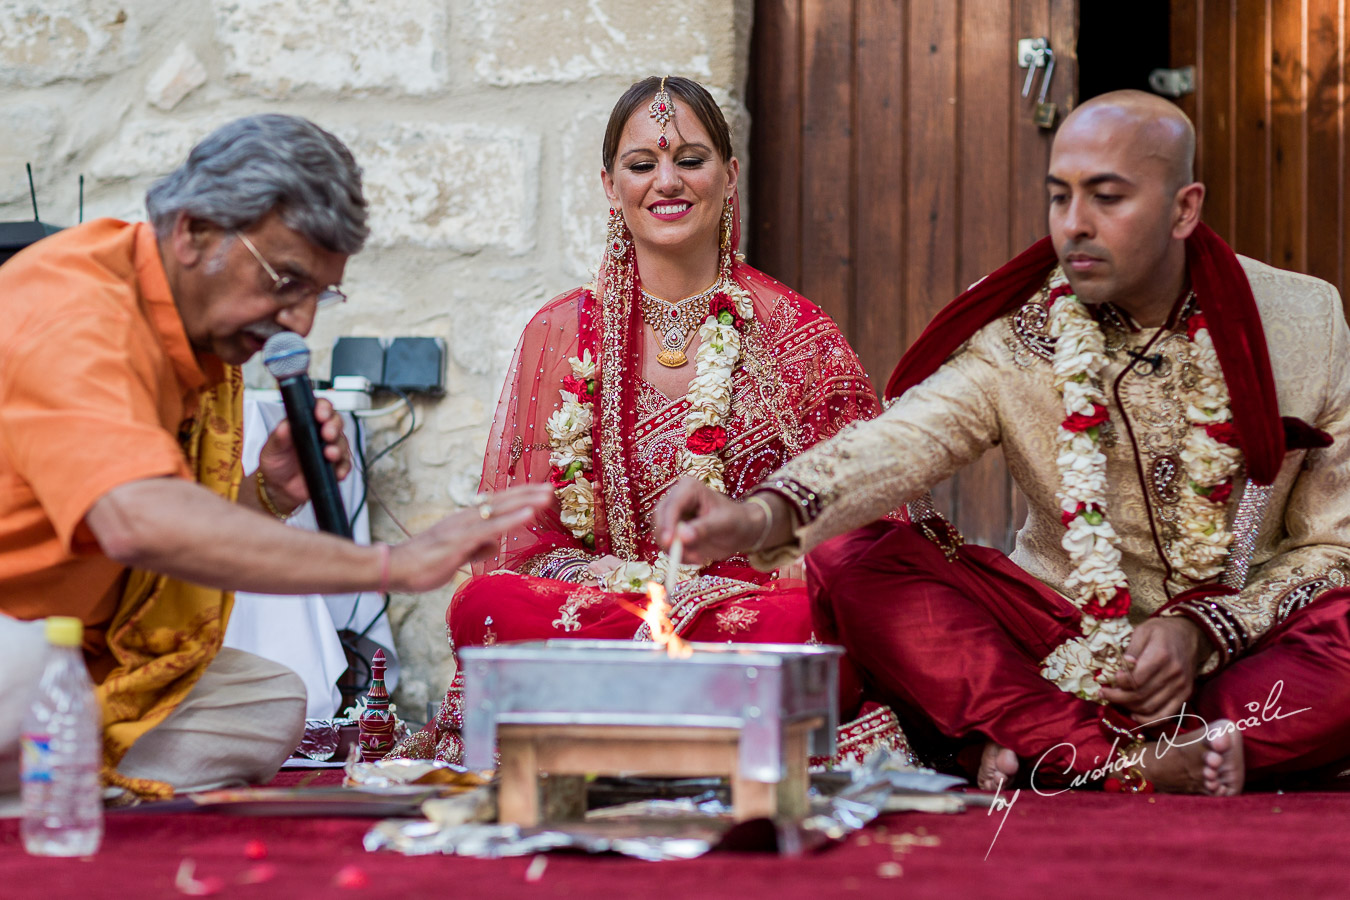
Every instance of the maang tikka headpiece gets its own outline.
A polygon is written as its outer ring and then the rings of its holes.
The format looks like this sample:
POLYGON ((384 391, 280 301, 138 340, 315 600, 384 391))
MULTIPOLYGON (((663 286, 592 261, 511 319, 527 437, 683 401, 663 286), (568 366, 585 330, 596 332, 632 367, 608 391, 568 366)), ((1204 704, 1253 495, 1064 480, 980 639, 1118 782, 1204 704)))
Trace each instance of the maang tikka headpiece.
POLYGON ((663 76, 658 91, 649 107, 649 115, 659 124, 661 131, 657 142, 660 149, 665 149, 669 146, 665 132, 666 127, 673 115, 674 109, 670 94, 666 90, 666 80, 668 76, 663 76))

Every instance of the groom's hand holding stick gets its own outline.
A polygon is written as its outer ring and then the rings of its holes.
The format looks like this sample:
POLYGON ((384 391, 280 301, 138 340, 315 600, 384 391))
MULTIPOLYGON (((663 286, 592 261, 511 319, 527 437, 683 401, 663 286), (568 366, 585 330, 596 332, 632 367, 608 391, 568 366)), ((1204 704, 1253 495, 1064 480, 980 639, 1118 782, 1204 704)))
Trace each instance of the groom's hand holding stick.
POLYGON ((757 494, 748 503, 733 500, 693 479, 684 477, 669 491, 657 506, 654 521, 657 544, 669 550, 677 538, 681 541, 684 561, 704 564, 740 553, 771 548, 788 542, 792 536, 792 518, 786 502, 772 493, 757 494))

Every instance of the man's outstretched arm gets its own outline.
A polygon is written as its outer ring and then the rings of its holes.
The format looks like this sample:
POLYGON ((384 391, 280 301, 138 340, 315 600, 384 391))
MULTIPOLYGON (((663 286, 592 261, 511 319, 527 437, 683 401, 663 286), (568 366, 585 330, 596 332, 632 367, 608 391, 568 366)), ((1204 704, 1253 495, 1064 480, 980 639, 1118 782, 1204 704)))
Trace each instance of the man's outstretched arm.
MULTIPOLYGON (((232 504, 193 482, 172 477, 143 479, 116 487, 97 500, 84 519, 106 555, 119 563, 218 588, 280 594, 352 592, 377 589, 385 580, 383 551, 328 535, 288 527, 263 514, 232 504)), ((427 591, 448 583, 461 565, 496 550, 499 534, 526 523, 553 500, 549 485, 531 485, 494 494, 489 518, 483 518, 477 508, 453 513, 413 538, 390 548, 387 588, 403 592, 427 591)))

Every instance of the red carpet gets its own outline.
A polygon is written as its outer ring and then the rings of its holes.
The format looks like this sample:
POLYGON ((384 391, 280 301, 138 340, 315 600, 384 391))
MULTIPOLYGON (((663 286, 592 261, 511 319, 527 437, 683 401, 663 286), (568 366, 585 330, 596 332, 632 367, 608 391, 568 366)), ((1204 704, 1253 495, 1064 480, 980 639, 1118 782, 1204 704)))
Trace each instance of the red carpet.
MULTIPOLYGON (((364 853, 360 842, 369 822, 353 819, 265 819, 205 814, 110 813, 104 845, 94 861, 54 861, 26 857, 20 846, 17 820, 0 821, 0 897, 181 898, 172 882, 183 857, 195 859, 197 877, 222 879, 217 897, 262 898, 363 897, 391 900, 426 897, 633 897, 842 898, 850 896, 1047 898, 1088 896, 1185 897, 1204 893, 1217 899, 1344 896, 1350 888, 1350 794, 1254 794, 1232 799, 1075 793, 1048 798, 1022 793, 985 861, 1002 813, 969 812, 959 816, 900 814, 887 816, 842 844, 806 858, 788 859, 768 855, 714 854, 695 861, 653 864, 612 857, 553 855, 536 883, 524 881, 530 859, 480 860, 364 853), (370 881, 366 888, 340 887, 336 881, 343 866, 356 866, 370 881), (262 840, 268 855, 260 862, 245 857, 249 841, 262 840), (263 883, 240 884, 248 872, 271 877, 263 883)), ((301 776, 288 772, 278 783, 293 783, 301 776)), ((337 774, 325 772, 318 783, 332 783, 337 774)))

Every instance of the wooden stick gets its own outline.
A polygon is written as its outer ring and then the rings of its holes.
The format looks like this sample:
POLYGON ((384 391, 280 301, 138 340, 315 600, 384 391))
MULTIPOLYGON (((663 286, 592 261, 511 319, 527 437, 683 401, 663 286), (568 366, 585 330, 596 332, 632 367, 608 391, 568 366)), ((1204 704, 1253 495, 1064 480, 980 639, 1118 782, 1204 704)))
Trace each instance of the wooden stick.
POLYGON ((668 554, 669 564, 666 575, 665 584, 668 604, 673 607, 675 589, 678 583, 678 570, 681 564, 683 550, 682 541, 678 535, 673 538, 668 554))

